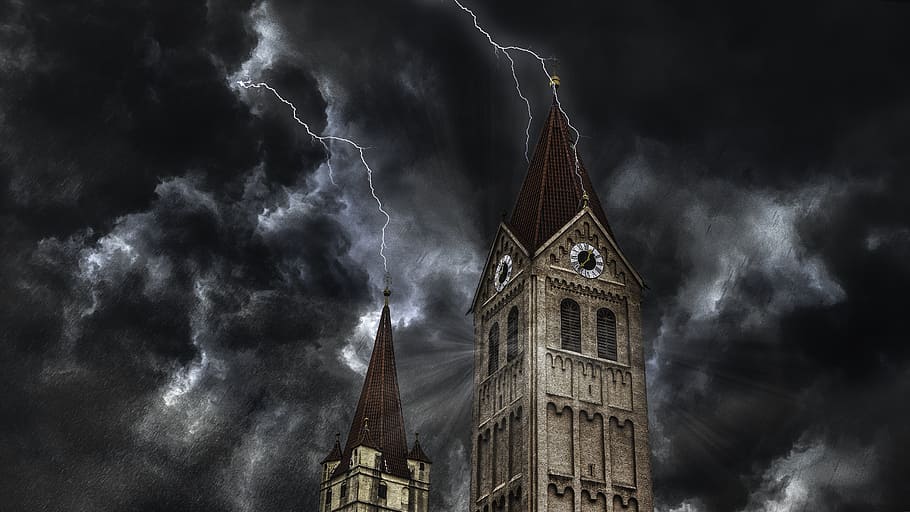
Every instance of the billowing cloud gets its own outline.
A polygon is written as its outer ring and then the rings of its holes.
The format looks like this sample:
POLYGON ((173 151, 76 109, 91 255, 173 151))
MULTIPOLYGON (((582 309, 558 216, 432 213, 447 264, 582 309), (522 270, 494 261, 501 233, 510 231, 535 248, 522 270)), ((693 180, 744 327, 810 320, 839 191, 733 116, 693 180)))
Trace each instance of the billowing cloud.
MULTIPOLYGON (((385 279, 378 251, 382 223, 358 157, 340 144, 327 149, 307 136, 273 95, 236 86, 239 79, 266 80, 294 104, 316 132, 349 137, 366 146, 378 193, 392 217, 387 235, 395 338, 406 423, 434 460, 433 511, 467 509, 473 330, 465 314, 498 220, 511 208, 524 172, 525 105, 515 94, 508 68, 449 2, 352 4, 274 0, 171 0, 148 3, 12 1, 0 6, 0 280, 7 285, 0 297, 0 455, 5 504, 12 510, 281 510, 313 508, 319 464, 337 431, 346 432, 369 353, 385 279)), ((659 511, 900 509, 910 501, 902 476, 908 473, 905 399, 910 390, 902 295, 909 282, 910 222, 905 204, 910 149, 902 139, 910 114, 906 10, 897 2, 816 7, 702 4, 683 12, 653 2, 580 7, 555 17, 552 5, 501 2, 473 6, 502 41, 525 43, 560 59, 561 99, 584 136, 580 147, 620 244, 649 284, 644 310, 655 490, 659 511)), ((538 120, 550 101, 536 66, 518 65, 538 120)))

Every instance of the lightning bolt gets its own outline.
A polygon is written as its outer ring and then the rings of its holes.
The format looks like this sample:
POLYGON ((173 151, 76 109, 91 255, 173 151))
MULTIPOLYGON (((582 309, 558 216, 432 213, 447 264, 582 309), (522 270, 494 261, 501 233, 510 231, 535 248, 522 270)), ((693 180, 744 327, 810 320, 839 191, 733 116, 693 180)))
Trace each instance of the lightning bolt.
POLYGON ((580 133, 571 122, 570 118, 563 108, 558 95, 558 87, 552 80, 551 75, 547 67, 547 61, 553 59, 543 57, 530 49, 512 45, 506 46, 495 41, 491 34, 480 25, 476 14, 459 0, 453 0, 456 5, 463 11, 469 14, 472 18, 475 29, 483 35, 494 49, 504 54, 510 62, 510 69, 517 93, 526 105, 528 114, 528 122, 526 128, 525 155, 528 161, 530 130, 533 118, 530 103, 526 96, 522 92, 520 82, 515 67, 515 62, 510 52, 519 52, 530 56, 538 61, 545 76, 550 83, 557 107, 565 118, 568 126, 575 134, 575 143, 572 145, 573 149, 576 175, 583 194, 587 194, 580 171, 580 164, 577 146, 581 137, 580 133))
POLYGON ((306 130, 307 134, 313 139, 321 143, 329 154, 328 164, 329 174, 332 183, 337 185, 334 180, 333 172, 330 161, 332 156, 329 145, 330 142, 339 142, 347 145, 355 149, 359 156, 360 162, 366 170, 370 192, 378 207, 378 211, 386 218, 381 230, 381 241, 379 253, 382 260, 387 282, 389 278, 388 263, 385 253, 386 245, 386 230, 392 219, 385 209, 382 202, 376 192, 373 181, 373 171, 365 157, 366 148, 348 138, 330 135, 320 135, 312 131, 309 125, 298 116, 298 109, 293 103, 283 97, 276 89, 264 82, 253 82, 249 80, 241 80, 236 83, 245 89, 258 89, 263 88, 269 91, 281 102, 290 107, 293 119, 306 130))

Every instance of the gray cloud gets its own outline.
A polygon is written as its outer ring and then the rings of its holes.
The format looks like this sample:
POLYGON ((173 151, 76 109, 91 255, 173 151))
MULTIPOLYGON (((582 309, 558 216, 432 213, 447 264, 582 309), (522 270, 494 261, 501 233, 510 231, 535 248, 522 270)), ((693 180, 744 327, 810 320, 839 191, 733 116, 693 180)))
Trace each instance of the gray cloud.
MULTIPOLYGON (((13 2, 0 6, 0 67, 8 79, 0 83, 0 281, 9 284, 0 298, 0 416, 2 480, 11 510, 282 510, 312 508, 319 465, 336 431, 347 431, 374 330, 384 276, 378 254, 380 217, 357 158, 336 144, 328 156, 270 95, 237 88, 237 78, 266 79, 294 102, 316 131, 352 137, 367 146, 378 193, 394 218, 388 232, 395 337, 406 423, 434 460, 433 511, 465 510, 467 500, 472 353, 471 322, 464 314, 501 212, 510 210, 524 171, 524 104, 515 96, 507 69, 455 8, 444 1, 354 6, 336 3, 222 1, 148 4, 13 2), (329 155, 337 185, 328 178, 329 155)), ((907 473, 904 398, 910 385, 900 297, 909 280, 905 169, 910 156, 901 136, 908 120, 906 11, 898 3, 804 7, 693 5, 684 13, 660 4, 568 8, 581 15, 559 21, 532 6, 507 2, 476 7, 502 41, 525 42, 560 59, 563 100, 583 134, 582 152, 621 245, 651 287, 644 305, 655 487, 659 510, 897 509, 910 501, 900 477, 907 473)), ((537 70, 519 66, 537 116, 550 101, 537 70)))

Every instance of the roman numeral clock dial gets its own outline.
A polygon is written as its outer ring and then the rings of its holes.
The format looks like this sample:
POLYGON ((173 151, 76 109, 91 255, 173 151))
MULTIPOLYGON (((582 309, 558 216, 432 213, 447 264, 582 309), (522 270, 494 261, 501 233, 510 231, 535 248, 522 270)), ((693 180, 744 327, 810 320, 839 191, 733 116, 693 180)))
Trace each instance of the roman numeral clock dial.
POLYGON ((604 259, 600 252, 593 246, 587 243, 578 243, 573 246, 570 253, 570 260, 574 270, 579 274, 587 278, 596 278, 603 272, 604 266, 604 259))

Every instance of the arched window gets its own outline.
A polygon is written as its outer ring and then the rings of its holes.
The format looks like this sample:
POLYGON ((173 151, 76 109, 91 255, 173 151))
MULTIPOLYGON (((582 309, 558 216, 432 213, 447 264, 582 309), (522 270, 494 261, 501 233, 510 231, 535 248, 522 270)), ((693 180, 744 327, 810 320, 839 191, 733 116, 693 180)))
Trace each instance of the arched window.
POLYGON ((489 334, 489 349, 488 372, 491 375, 497 371, 499 366, 499 327, 498 323, 494 323, 491 328, 489 334))
POLYGON ((613 360, 617 359, 616 320, 615 315, 610 309, 602 308, 597 311, 597 345, 598 357, 613 360))
POLYGON ((507 361, 510 361, 517 357, 519 349, 518 346, 518 317, 519 313, 517 307, 513 307, 509 313, 507 323, 507 361))
POLYGON ((561 303, 561 348, 581 353, 580 308, 576 301, 566 298, 561 303))

